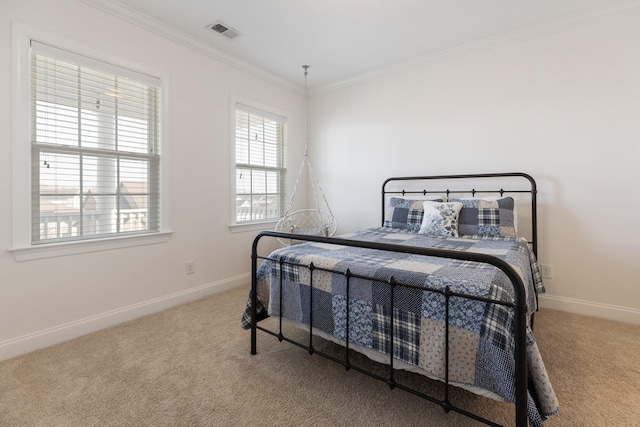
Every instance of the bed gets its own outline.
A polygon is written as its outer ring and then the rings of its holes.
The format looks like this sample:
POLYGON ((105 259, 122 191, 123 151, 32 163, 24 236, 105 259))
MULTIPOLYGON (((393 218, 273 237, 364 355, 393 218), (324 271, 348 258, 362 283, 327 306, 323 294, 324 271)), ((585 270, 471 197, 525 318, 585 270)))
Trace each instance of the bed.
POLYGON ((332 238, 265 231, 256 235, 252 250, 252 286, 242 320, 243 329, 251 329, 251 354, 257 353, 257 330, 263 331, 344 365, 442 406, 446 412, 454 411, 488 425, 498 424, 455 405, 449 398, 450 386, 459 387, 490 398, 514 403, 514 426, 542 426, 545 419, 557 412, 558 402, 548 377, 533 334, 533 322, 538 296, 544 289, 537 261, 537 193, 535 180, 525 173, 499 173, 388 178, 382 185, 382 225, 332 238), (407 370, 444 382, 443 396, 430 396, 397 382, 395 369, 407 370), (383 376, 352 365, 349 355, 352 349, 375 361, 389 365, 388 374, 383 376), (314 336, 345 346, 344 357, 337 358, 314 348, 314 336), (263 239, 289 239, 292 244, 265 255, 259 254, 263 239), (294 341, 283 333, 283 325, 293 325, 309 332, 305 342, 294 341), (269 316, 279 318, 277 330, 260 327, 259 322, 269 316))

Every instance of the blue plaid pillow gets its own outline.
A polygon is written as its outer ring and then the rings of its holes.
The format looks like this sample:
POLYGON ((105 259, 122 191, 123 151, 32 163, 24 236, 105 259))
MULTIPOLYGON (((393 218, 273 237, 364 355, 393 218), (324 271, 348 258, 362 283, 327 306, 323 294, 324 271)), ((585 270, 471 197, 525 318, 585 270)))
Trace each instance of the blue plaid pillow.
POLYGON ((395 228, 415 232, 419 232, 424 216, 424 201, 429 200, 443 202, 442 198, 425 199, 417 200, 406 199, 397 197, 390 197, 389 204, 385 216, 384 227, 395 228))
POLYGON ((505 197, 497 199, 467 198, 451 199, 450 202, 461 202, 463 206, 458 219, 458 231, 460 235, 500 236, 505 237, 516 237, 515 220, 514 214, 515 202, 512 197, 505 197))

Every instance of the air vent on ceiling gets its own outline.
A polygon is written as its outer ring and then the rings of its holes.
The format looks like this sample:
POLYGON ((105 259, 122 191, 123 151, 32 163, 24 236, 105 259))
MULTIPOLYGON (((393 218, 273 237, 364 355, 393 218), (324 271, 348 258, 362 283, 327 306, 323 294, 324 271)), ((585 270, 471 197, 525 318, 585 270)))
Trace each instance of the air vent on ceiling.
POLYGON ((231 40, 233 40, 241 34, 239 32, 228 25, 220 21, 216 21, 206 27, 222 35, 231 40))

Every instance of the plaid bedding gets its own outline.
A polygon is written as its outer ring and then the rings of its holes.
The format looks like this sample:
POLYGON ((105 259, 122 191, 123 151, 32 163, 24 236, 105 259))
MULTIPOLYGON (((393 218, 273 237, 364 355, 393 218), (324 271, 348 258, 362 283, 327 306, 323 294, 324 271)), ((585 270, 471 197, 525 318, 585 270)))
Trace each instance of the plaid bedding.
MULTIPOLYGON (((349 342, 388 355, 392 348, 395 357, 432 377, 444 379, 445 296, 423 288, 443 291, 448 285, 451 291, 509 302, 513 302, 512 284, 503 272, 488 264, 319 243, 306 243, 280 249, 269 255, 272 260, 284 259, 287 263, 282 266, 283 286, 282 316, 309 325, 309 298, 313 292, 313 327, 342 341, 346 340, 346 277, 332 272, 347 272, 369 279, 351 278, 349 309, 349 342), (418 286, 422 289, 397 286, 394 292, 394 311, 390 309, 391 291, 387 282, 391 276, 400 283, 418 286), (308 266, 312 261, 314 266, 312 291, 308 266), (392 347, 389 334, 393 314, 394 342, 392 347)), ((515 400, 513 323, 515 318, 509 307, 456 297, 451 297, 449 314, 450 352, 449 378, 453 383, 489 391, 511 402, 515 400)), ((522 277, 526 286, 529 316, 536 310, 535 292, 542 293, 544 288, 536 259, 525 240, 502 237, 469 237, 449 238, 433 237, 391 228, 376 228, 340 236, 348 239, 481 253, 495 256, 508 262, 522 277)), ((527 327, 527 344, 528 366, 534 390, 529 394, 528 403, 530 424, 540 427, 544 419, 558 411, 558 402, 549 381, 531 330, 527 327)), ((279 286, 280 266, 277 261, 266 260, 258 270, 258 319, 280 315, 279 286)), ((241 321, 244 329, 250 328, 250 297, 241 321)))

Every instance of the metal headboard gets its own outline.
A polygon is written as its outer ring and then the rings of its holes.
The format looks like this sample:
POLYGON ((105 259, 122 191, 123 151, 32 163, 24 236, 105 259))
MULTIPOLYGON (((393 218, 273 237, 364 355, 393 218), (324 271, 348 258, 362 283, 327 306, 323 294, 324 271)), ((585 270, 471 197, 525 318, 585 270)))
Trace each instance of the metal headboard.
MULTIPOLYGON (((453 194, 471 194, 473 198, 477 194, 500 194, 529 193, 531 201, 531 243, 533 251, 537 258, 537 188, 535 180, 529 175, 520 172, 504 173, 469 174, 453 175, 420 176, 404 177, 394 177, 386 179, 382 186, 382 225, 384 225, 387 205, 387 197, 392 194, 405 196, 408 195, 421 195, 434 194, 445 195, 448 201, 449 196, 453 194), (457 189, 451 190, 447 188, 434 189, 435 187, 427 189, 427 182, 451 180, 480 180, 490 178, 504 178, 507 177, 519 177, 528 180, 529 184, 529 189, 476 189, 475 187, 470 189, 457 189), (409 189, 393 190, 387 190, 388 184, 400 181, 406 181, 409 189)), ((474 183, 480 184, 480 181, 471 181, 474 183)))

